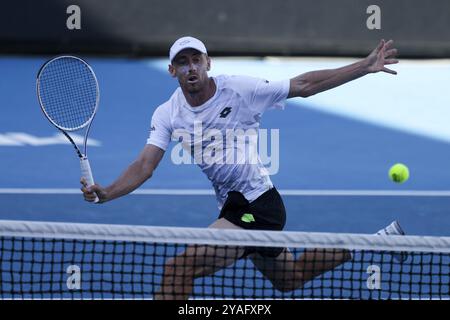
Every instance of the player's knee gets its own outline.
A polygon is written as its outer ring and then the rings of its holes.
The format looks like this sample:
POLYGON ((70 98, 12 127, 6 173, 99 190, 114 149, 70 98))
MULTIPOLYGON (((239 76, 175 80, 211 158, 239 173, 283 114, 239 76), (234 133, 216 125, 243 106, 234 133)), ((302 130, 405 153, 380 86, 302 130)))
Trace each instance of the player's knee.
POLYGON ((276 286, 274 287, 281 292, 289 292, 294 291, 303 287, 303 282, 290 282, 288 283, 286 282, 276 286))
POLYGON ((272 281, 273 286, 279 291, 284 292, 289 292, 302 288, 304 285, 304 280, 302 274, 298 273, 289 277, 285 277, 276 281, 272 281))
POLYGON ((164 276, 167 277, 173 277, 175 274, 175 259, 171 258, 167 260, 164 265, 164 276))
POLYGON ((170 278, 174 279, 174 282, 180 281, 181 283, 186 278, 190 278, 194 277, 194 269, 190 266, 189 262, 186 257, 177 257, 173 258, 169 258, 166 262, 164 266, 164 275, 166 278, 170 278))
POLYGON ((343 260, 343 262, 351 261, 352 259, 352 254, 350 250, 342 250, 343 260))

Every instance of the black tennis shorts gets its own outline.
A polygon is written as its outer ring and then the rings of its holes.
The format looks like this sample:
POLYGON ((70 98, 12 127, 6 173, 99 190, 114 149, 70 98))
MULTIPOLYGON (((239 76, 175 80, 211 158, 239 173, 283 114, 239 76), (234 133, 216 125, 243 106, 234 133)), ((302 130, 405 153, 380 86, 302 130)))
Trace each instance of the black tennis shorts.
MULTIPOLYGON (((274 186, 250 203, 240 192, 234 191, 230 191, 219 215, 219 218, 224 218, 236 225, 245 229, 258 230, 267 230, 280 231, 284 228, 286 220, 286 212, 284 204, 280 195, 274 186)), ((285 249, 283 248, 261 247, 251 247, 246 250, 245 256, 252 253, 257 252, 263 256, 276 257, 285 249)))

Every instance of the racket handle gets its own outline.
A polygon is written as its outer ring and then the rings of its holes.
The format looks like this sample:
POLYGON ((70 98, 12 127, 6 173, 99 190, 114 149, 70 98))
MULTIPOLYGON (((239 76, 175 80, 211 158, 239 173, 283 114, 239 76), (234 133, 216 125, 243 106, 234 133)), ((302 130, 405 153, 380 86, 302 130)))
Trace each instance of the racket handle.
MULTIPOLYGON (((85 179, 87 183, 88 187, 94 185, 94 181, 88 158, 84 156, 84 157, 80 159, 81 174, 85 179)), ((98 198, 97 195, 94 201, 96 204, 99 200, 98 198)))

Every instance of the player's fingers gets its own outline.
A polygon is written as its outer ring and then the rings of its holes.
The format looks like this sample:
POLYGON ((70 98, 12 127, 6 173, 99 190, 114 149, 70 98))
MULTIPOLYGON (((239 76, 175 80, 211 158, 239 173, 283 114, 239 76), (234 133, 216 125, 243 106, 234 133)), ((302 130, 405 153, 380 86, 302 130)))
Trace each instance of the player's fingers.
POLYGON ((99 193, 103 190, 102 189, 99 185, 95 184, 93 185, 92 185, 88 187, 87 188, 90 193, 99 193))
POLYGON ((394 43, 394 41, 392 40, 390 40, 386 42, 385 43, 384 47, 386 50, 391 48, 394 43))
POLYGON ((84 197, 86 201, 90 202, 94 202, 96 198, 96 196, 94 195, 90 196, 92 195, 85 195, 85 197, 84 197))
POLYGON ((83 194, 84 197, 86 198, 88 195, 89 197, 94 195, 95 196, 93 192, 90 191, 84 187, 82 188, 81 189, 81 190, 83 194))
MULTIPOLYGON (((97 200, 98 197, 98 200, 102 199, 105 200, 105 190, 100 186, 96 184, 93 185, 88 187, 87 190, 90 191, 86 194, 84 195, 88 195, 90 200, 97 200)), ((101 203, 101 201, 97 201, 99 202, 97 203, 101 203)))
POLYGON ((80 182, 84 187, 87 187, 87 182, 85 178, 83 177, 81 177, 80 182))
POLYGON ((87 183, 84 183, 82 187, 79 189, 86 195, 94 195, 95 198, 95 194, 96 190, 94 188, 93 190, 94 185, 92 186, 87 186, 87 183))
POLYGON ((80 184, 82 185, 81 190, 89 188, 88 187, 86 180, 83 178, 80 179, 80 184))
POLYGON ((385 43, 383 38, 378 45, 376 49, 376 52, 379 52, 383 47, 385 43))
POLYGON ((397 64, 399 61, 396 59, 386 59, 385 62, 385 64, 397 64))
POLYGON ((95 192, 89 191, 87 191, 83 193, 84 198, 87 200, 92 200, 92 201, 96 199, 97 195, 95 192))
POLYGON ((397 55, 398 51, 397 49, 392 49, 385 51, 384 55, 386 57, 384 58, 389 58, 393 57, 397 55))
POLYGON ((389 69, 385 67, 381 70, 383 71, 390 74, 396 75, 397 73, 396 71, 389 69))

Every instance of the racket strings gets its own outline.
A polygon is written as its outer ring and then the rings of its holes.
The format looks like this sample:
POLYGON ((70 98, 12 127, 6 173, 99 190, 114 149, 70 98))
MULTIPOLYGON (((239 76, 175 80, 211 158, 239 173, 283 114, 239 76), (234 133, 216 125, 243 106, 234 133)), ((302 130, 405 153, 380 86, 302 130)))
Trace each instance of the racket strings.
POLYGON ((63 57, 52 61, 43 68, 39 77, 39 95, 41 100, 41 104, 48 117, 59 127, 63 129, 74 130, 84 127, 92 118, 96 110, 98 94, 97 82, 94 75, 89 67, 81 60, 69 57, 63 57))

